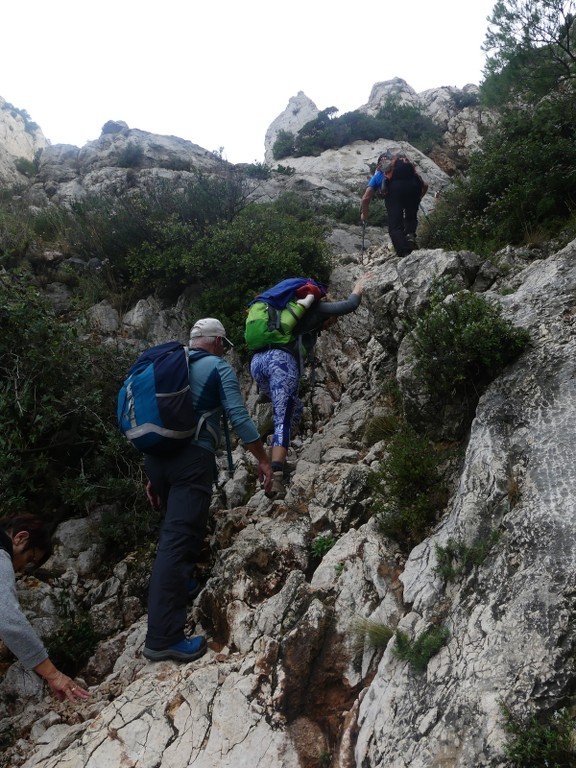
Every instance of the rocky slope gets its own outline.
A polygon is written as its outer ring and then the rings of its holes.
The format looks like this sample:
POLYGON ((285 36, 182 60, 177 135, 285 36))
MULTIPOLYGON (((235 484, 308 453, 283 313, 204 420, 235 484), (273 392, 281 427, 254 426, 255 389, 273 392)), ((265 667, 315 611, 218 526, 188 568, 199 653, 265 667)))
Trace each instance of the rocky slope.
MULTIPOLYGON (((502 704, 520 719, 548 715, 572 703, 574 686, 574 545, 576 537, 574 453, 576 241, 557 253, 506 249, 490 263, 469 252, 419 251, 398 260, 375 230, 361 255, 357 232, 342 227, 332 235, 337 264, 331 279, 332 298, 345 297, 359 274, 371 270, 361 308, 321 336, 314 378, 307 379, 305 422, 290 451, 296 465, 285 501, 271 502, 253 489, 251 457, 236 445, 234 478, 227 478, 224 458, 214 503, 202 591, 189 611, 189 629, 209 637, 208 655, 190 665, 146 662, 142 657, 148 560, 129 556, 102 581, 92 576, 101 556, 97 542, 98 513, 60 526, 51 568, 58 580, 21 579, 22 603, 41 633, 57 628, 57 602, 63 598, 86 609, 105 636, 82 675, 92 692, 91 700, 75 707, 55 702, 18 664, 9 665, 0 685, 0 765, 30 768, 98 768, 124 765, 161 768, 265 765, 274 768, 449 768, 503 768, 506 764, 502 704), (451 467, 449 499, 426 539, 406 553, 379 531, 368 476, 386 459, 387 441, 371 442, 365 430, 374 416, 391 414, 390 381, 409 396, 415 381, 407 327, 426 307, 437 278, 447 277, 455 287, 481 293, 515 324, 530 330, 530 346, 482 395, 472 424, 451 467), (361 628, 376 624, 417 637, 433 626, 446 629, 446 643, 420 672, 396 656, 397 638, 376 647, 361 628), (451 540, 470 547, 480 541, 494 542, 483 560, 450 580, 438 573, 438 550, 451 540)), ((182 173, 183 160, 209 169, 216 160, 201 148, 172 137, 156 137, 115 122, 85 148, 48 147, 32 185, 38 199, 81 195, 110 183, 124 184, 129 170, 117 165, 117 155, 137 143, 146 159, 136 173, 182 173)), ((253 193, 272 197, 284 183, 313 194, 358 199, 359 174, 366 176, 377 147, 361 142, 318 158, 297 158, 302 167, 289 179, 272 179, 253 193)), ((181 305, 165 309, 147 297, 121 316, 104 302, 89 309, 88 320, 104 339, 147 335, 150 341, 188 337, 181 305)), ((246 365, 235 359, 250 408, 261 425, 270 417, 270 405, 258 402, 246 365)), ((418 157, 434 192, 449 178, 432 160, 418 157)), ((435 422, 432 404, 419 400, 422 421, 435 422)), ((370 96, 373 109, 382 95, 378 83, 370 96)), ((455 425, 442 423, 447 435, 455 425)))
MULTIPOLYGON (((296 466, 285 501, 269 502, 260 491, 245 501, 251 459, 236 447, 237 472, 215 496, 211 562, 205 587, 190 612, 190 628, 208 635, 211 651, 195 664, 149 663, 140 656, 145 628, 144 606, 135 595, 133 565, 120 563, 104 584, 79 576, 97 555, 86 531, 63 531, 57 557, 71 596, 89 606, 94 619, 110 633, 83 674, 92 689, 92 701, 74 708, 43 697, 35 682, 14 664, 2 682, 2 728, 16 728, 22 738, 9 751, 11 765, 44 768, 114 765, 199 766, 263 765, 302 768, 317 766, 466 767, 505 766, 502 702, 518 716, 550 712, 570 701, 573 686, 575 489, 572 455, 576 436, 574 409, 574 311, 576 242, 545 260, 531 251, 500 254, 506 277, 468 252, 418 251, 400 261, 383 248, 369 253, 371 277, 360 310, 321 338, 316 379, 308 394, 305 428, 292 447, 296 466), (444 513, 429 537, 405 556, 378 531, 366 478, 385 456, 385 443, 368 444, 364 436, 370 416, 387 411, 384 381, 389 376, 409 382, 403 321, 422 311, 437 276, 449 276, 459 287, 482 292, 515 323, 531 330, 531 343, 524 355, 491 385, 481 398, 444 513), (394 655, 394 638, 385 648, 374 648, 358 631, 359 617, 417 636, 432 625, 448 629, 448 641, 420 673, 394 655), (499 537, 483 562, 448 582, 437 573, 437 549, 451 539, 469 545, 496 532, 499 537), (335 545, 324 554, 313 547, 319 536, 332 536, 335 545)), ((349 255, 333 274, 332 293, 343 297, 363 268, 349 255)), ((52 587, 29 580, 21 586, 28 608, 40 620, 52 587)), ((241 370, 255 417, 264 419, 270 406, 257 403, 246 369, 241 370)), ((141 307, 141 322, 157 308, 141 307)))

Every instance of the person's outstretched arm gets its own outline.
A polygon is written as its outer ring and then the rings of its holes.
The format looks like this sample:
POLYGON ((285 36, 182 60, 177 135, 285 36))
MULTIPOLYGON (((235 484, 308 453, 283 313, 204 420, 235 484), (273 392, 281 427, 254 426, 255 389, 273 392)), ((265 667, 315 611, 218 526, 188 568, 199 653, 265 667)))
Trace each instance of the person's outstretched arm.
POLYGON ((330 302, 322 301, 317 304, 315 308, 319 316, 325 316, 342 315, 347 314, 356 310, 360 304, 365 283, 373 273, 369 272, 357 280, 348 299, 337 302, 330 302))
POLYGON ((363 196, 361 200, 360 213, 360 217, 363 222, 367 222, 368 218, 369 209, 369 205, 374 196, 375 192, 375 188, 372 186, 368 186, 365 191, 363 196))
POLYGON ((60 700, 67 698, 71 701, 88 698, 90 694, 66 675, 58 670, 50 660, 46 648, 22 610, 17 597, 14 569, 9 554, 0 550, 0 601, 2 608, 0 615, 0 638, 18 659, 26 669, 31 669, 45 679, 55 696, 60 700))

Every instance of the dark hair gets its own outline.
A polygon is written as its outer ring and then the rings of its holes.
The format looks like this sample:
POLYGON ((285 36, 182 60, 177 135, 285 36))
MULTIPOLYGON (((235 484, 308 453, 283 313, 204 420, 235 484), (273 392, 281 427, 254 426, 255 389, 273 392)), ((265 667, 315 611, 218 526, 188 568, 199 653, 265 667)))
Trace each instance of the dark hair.
POLYGON ((44 522, 38 517, 32 514, 23 514, 10 518, 6 518, 0 519, 0 528, 11 535, 12 537, 23 531, 27 532, 29 535, 28 543, 25 550, 34 549, 42 550, 43 554, 42 559, 35 564, 38 566, 44 564, 48 559, 52 553, 52 545, 50 535, 44 522))

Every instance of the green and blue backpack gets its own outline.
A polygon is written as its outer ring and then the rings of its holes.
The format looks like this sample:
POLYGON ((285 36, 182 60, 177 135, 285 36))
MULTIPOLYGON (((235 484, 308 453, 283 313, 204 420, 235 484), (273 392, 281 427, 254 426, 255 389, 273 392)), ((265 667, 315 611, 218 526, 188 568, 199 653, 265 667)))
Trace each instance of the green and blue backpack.
POLYGON ((273 348, 289 348, 297 339, 297 325, 307 310, 306 306, 298 301, 299 293, 305 294, 312 292, 316 300, 326 295, 326 287, 310 278, 287 278, 250 301, 244 336, 248 349, 252 352, 273 348))

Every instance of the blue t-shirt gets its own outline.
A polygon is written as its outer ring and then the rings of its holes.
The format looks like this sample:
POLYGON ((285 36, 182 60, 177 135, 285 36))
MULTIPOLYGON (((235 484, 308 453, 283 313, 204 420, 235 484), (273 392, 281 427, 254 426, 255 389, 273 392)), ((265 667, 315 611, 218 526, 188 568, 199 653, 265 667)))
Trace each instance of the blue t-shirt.
POLYGON ((378 169, 368 183, 368 187, 373 187, 377 191, 382 188, 383 183, 385 179, 384 173, 378 169))

